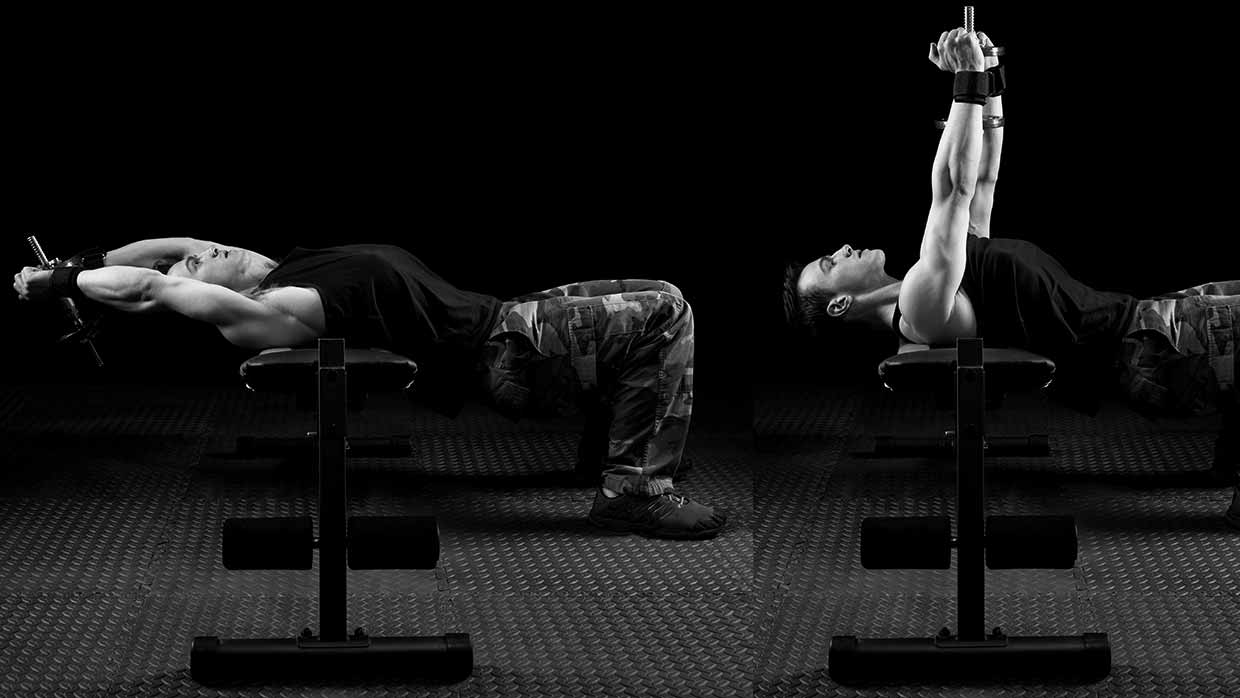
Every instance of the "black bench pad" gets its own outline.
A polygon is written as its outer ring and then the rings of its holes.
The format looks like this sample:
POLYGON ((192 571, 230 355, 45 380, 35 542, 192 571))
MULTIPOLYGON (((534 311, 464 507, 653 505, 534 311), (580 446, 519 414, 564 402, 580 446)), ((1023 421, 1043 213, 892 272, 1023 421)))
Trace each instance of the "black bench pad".
MULTIPOLYGON (((247 387, 257 392, 300 392, 315 386, 318 367, 318 352, 316 348, 275 348, 266 350, 242 363, 240 367, 240 374, 247 387)), ((417 373, 417 364, 409 358, 383 349, 363 348, 346 348, 345 363, 350 391, 380 392, 405 390, 411 385, 417 373)))
MULTIPOLYGON (((878 367, 879 374, 886 386, 896 391, 938 391, 954 384, 957 353, 956 348, 935 348, 918 351, 910 351, 886 358, 878 367)), ((1037 390, 1047 387, 1054 377, 1055 365, 1050 359, 1028 351, 1006 348, 983 348, 983 362, 988 390, 1011 391, 1037 390)))

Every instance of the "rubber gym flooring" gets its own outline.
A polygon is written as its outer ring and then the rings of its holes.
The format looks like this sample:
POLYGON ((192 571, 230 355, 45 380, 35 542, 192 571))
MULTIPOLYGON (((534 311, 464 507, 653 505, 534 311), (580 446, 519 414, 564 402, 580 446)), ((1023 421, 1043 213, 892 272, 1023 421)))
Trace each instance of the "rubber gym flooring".
POLYGON ((475 666, 471 679, 450 686, 385 682, 202 687, 188 675, 191 638, 211 634, 225 639, 295 637, 305 627, 317 628, 317 571, 226 571, 220 563, 220 525, 227 516, 296 516, 314 512, 313 470, 285 459, 240 459, 233 444, 239 434, 295 435, 311 429, 312 414, 294 410, 295 399, 234 389, 19 385, 0 389, 0 695, 5 696, 633 696, 749 696, 753 663, 752 493, 750 433, 697 424, 688 447, 695 469, 682 484, 685 492, 730 513, 729 528, 711 541, 681 542, 602 534, 585 522, 594 492, 568 483, 576 453, 579 421, 515 422, 472 408, 455 421, 414 409, 400 397, 373 397, 366 411, 349 419, 351 435, 415 434, 413 458, 351 459, 351 514, 409 514, 434 509, 441 527, 442 555, 437 570, 349 572, 349 627, 387 636, 468 632, 474 644, 475 666))
POLYGON ((599 535, 584 522, 592 494, 567 482, 580 424, 572 419, 515 424, 477 409, 454 421, 378 398, 349 424, 354 435, 414 433, 412 459, 354 459, 350 473, 353 514, 414 513, 433 507, 440 520, 444 551, 436 571, 350 573, 350 623, 376 635, 470 632, 476 652, 473 678, 448 687, 384 682, 201 687, 188 677, 191 638, 291 637, 316 622, 317 577, 311 572, 227 572, 220 564, 219 524, 228 516, 295 515, 312 511, 312 482, 305 467, 279 459, 240 459, 230 451, 238 434, 292 435, 308 428, 309 414, 295 411, 291 399, 231 389, 21 385, 0 388, 0 696, 417 696, 854 696, 1240 696, 1240 538, 1221 522, 1228 491, 1186 483, 1183 473, 1209 467, 1218 419, 1150 420, 1112 402, 1093 418, 1032 398, 1014 398, 987 419, 993 433, 1049 432, 1052 458, 992 458, 988 468, 991 513, 1074 513, 1082 546, 1076 569, 988 572, 987 624, 1016 635, 1109 632, 1114 654, 1111 678, 1092 686, 914 686, 855 689, 837 686, 826 673, 830 636, 892 637, 931 635, 954 621, 954 577, 951 571, 866 571, 858 560, 859 521, 866 515, 936 514, 951 510, 952 462, 914 458, 875 460, 861 455, 875 432, 935 433, 951 421, 921 397, 855 389, 772 386, 757 390, 753 436, 698 420, 689 444, 695 468, 683 484, 687 493, 729 511, 730 527, 715 541, 688 543, 599 535))
POLYGON ((1080 544, 1077 566, 1070 570, 1006 570, 987 573, 987 628, 999 626, 1009 635, 1072 635, 1088 632, 1108 632, 1113 653, 1111 677, 1091 686, 984 685, 847 688, 833 683, 826 671, 831 636, 932 637, 945 625, 955 627, 955 570, 864 570, 859 563, 859 530, 864 516, 954 515, 954 462, 924 458, 876 459, 864 457, 875 433, 936 434, 952 425, 952 411, 938 411, 924 395, 772 385, 757 390, 755 429, 761 455, 755 463, 756 696, 1240 696, 1240 536, 1222 521, 1232 490, 1195 486, 1185 473, 1210 468, 1220 418, 1147 419, 1116 402, 1106 402, 1095 417, 1086 416, 1032 396, 1011 396, 1001 410, 987 412, 987 429, 994 434, 1049 433, 1051 458, 988 458, 989 514, 1071 514, 1076 516, 1080 544))

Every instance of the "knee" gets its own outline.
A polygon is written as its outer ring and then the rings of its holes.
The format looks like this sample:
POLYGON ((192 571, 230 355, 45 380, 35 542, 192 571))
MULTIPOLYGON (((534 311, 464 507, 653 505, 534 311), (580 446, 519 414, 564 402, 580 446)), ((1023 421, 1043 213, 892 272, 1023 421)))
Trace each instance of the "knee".
POLYGON ((662 292, 670 294, 679 298, 684 299, 684 294, 678 287, 671 283, 666 281, 659 281, 663 285, 662 292))
POLYGON ((669 317, 667 323, 666 333, 678 335, 693 332, 693 312, 691 304, 677 293, 665 291, 659 293, 660 305, 669 317))

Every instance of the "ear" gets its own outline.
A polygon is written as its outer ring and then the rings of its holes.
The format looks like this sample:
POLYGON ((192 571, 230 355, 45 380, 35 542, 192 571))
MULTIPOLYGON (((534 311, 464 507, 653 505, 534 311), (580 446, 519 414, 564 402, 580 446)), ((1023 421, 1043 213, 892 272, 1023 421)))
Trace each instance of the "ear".
POLYGON ((851 306, 853 301, 853 297, 849 295, 840 295, 833 298, 827 305, 827 312, 830 317, 837 318, 842 316, 847 313, 851 306))

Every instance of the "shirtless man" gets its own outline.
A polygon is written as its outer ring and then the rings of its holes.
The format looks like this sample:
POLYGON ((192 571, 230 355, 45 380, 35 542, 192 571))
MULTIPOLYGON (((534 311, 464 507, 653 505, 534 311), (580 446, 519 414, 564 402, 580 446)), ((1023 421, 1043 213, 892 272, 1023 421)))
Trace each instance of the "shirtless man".
POLYGON ((639 280, 595 281, 567 285, 507 301, 454 288, 403 248, 389 245, 351 245, 321 249, 296 248, 278 262, 255 251, 188 238, 164 238, 137 242, 109 252, 101 268, 24 269, 13 278, 20 299, 66 297, 136 313, 171 311, 214 325, 231 344, 251 349, 305 345, 322 336, 343 337, 350 345, 386 348, 416 360, 421 368, 417 394, 441 412, 454 416, 467 396, 478 396, 499 411, 514 418, 589 409, 605 421, 588 427, 582 454, 603 467, 589 521, 611 531, 678 539, 711 538, 721 530, 727 517, 676 492, 672 480, 681 461, 691 415, 694 334, 692 310, 677 287, 664 282, 639 280))
POLYGON ((1003 141, 1002 102, 978 76, 997 65, 998 59, 984 56, 982 48, 991 44, 984 34, 957 29, 943 34, 928 56, 941 69, 957 74, 955 96, 932 168, 932 202, 918 260, 901 280, 886 274, 884 251, 843 247, 808 264, 789 266, 785 274, 784 311, 791 323, 822 333, 839 321, 867 325, 901 338, 901 352, 919 345, 953 345, 956 338, 983 336, 989 345, 1019 347, 1042 354, 1064 365, 1089 357, 1104 357, 1099 373, 1114 369, 1129 399, 1139 408, 1162 411, 1200 413, 1223 409, 1225 427, 1217 442, 1213 475, 1218 482, 1237 483, 1226 519, 1240 529, 1240 421, 1236 404, 1236 355, 1240 350, 1240 280, 1212 283, 1142 301, 1126 294, 1097 291, 1072 278, 1059 263, 1029 241, 990 238, 989 227, 1003 141), (992 117, 1001 127, 983 128, 983 117, 992 117))

